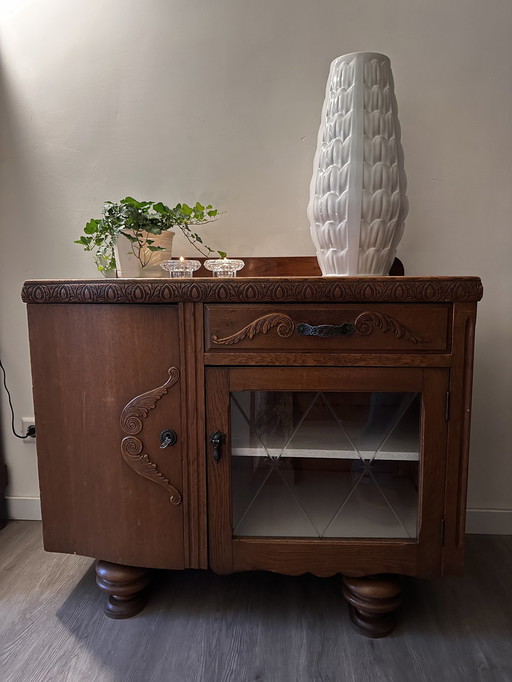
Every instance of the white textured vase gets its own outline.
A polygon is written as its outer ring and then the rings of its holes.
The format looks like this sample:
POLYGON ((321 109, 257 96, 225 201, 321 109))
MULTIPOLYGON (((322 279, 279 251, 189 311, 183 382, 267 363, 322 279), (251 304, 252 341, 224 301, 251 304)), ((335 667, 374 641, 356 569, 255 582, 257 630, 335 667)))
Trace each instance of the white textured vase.
POLYGON ((395 257, 397 246, 402 236, 408 207, 406 195, 406 182, 390 59, 381 54, 362 52, 341 56, 332 62, 328 79, 311 184, 308 211, 311 233, 322 275, 387 275, 395 257))

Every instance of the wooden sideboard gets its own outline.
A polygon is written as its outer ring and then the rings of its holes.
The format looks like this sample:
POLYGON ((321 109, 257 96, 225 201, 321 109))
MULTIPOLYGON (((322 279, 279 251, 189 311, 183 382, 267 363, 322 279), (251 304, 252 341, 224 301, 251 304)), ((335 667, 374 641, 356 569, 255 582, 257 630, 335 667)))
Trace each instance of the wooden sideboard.
POLYGON ((308 276, 250 277, 232 279, 27 281, 22 292, 28 311, 45 549, 97 558, 97 584, 107 594, 105 612, 114 619, 132 616, 145 605, 150 569, 212 569, 219 573, 266 569, 287 574, 343 575, 343 590, 354 625, 366 636, 383 636, 391 632, 400 598, 399 575, 429 578, 462 571, 475 314, 482 290, 478 277, 406 277, 328 278, 308 276))

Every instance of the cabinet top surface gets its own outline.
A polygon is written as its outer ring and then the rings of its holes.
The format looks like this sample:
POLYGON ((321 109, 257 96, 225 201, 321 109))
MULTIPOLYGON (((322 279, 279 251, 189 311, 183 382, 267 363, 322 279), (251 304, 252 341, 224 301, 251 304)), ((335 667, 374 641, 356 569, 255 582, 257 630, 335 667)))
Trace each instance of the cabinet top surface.
POLYGON ((482 298, 482 284, 478 277, 411 277, 407 276, 391 277, 304 277, 263 277, 163 279, 28 280, 23 284, 22 301, 33 304, 42 303, 92 304, 97 303, 151 303, 203 302, 216 303, 303 302, 388 302, 419 303, 448 302, 476 302, 482 298))

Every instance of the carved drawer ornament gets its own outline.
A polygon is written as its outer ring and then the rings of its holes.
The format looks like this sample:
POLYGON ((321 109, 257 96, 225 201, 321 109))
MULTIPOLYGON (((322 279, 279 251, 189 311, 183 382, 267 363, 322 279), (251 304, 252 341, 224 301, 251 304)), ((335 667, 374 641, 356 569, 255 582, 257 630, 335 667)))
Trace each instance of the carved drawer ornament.
POLYGON ((120 421, 121 428, 128 435, 121 441, 121 451, 124 460, 135 473, 165 488, 170 493, 170 502, 175 505, 179 505, 182 500, 182 495, 158 469, 157 465, 143 452, 143 442, 137 436, 143 429, 143 419, 147 418, 149 411, 155 407, 158 400, 178 381, 180 374, 176 367, 172 367, 168 370, 169 378, 163 385, 135 397, 122 410, 120 421))
POLYGON ((272 329, 277 326, 277 334, 283 338, 291 337, 295 329, 295 325, 292 319, 287 315, 280 313, 272 313, 263 316, 255 320, 231 336, 219 339, 216 335, 211 336, 213 343, 225 345, 233 345, 247 338, 251 339, 261 333, 266 334, 272 329))
POLYGON ((364 312, 357 317, 354 324, 356 333, 367 336, 373 333, 375 326, 383 333, 393 333, 397 339, 405 338, 415 344, 427 341, 414 335, 410 329, 391 316, 384 313, 376 312, 364 312))
POLYGON ((290 317, 283 313, 271 313, 258 318, 234 334, 220 339, 217 335, 212 335, 211 339, 214 344, 221 345, 234 345, 246 339, 251 339, 260 334, 266 334, 276 327, 278 335, 284 338, 290 337, 295 332, 303 336, 315 336, 327 338, 335 336, 349 336, 355 333, 368 337, 376 328, 383 333, 393 333, 398 340, 404 338, 415 344, 427 341, 417 336, 407 327, 391 316, 381 312, 363 312, 358 316, 353 324, 345 322, 338 325, 311 325, 307 323, 301 322, 296 325, 290 317))

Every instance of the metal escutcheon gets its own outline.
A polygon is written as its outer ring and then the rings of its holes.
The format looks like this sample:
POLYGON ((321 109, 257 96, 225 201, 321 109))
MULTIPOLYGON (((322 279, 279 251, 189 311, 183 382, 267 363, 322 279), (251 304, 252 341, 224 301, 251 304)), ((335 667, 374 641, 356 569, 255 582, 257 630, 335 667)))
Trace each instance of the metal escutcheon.
POLYGON ((167 429, 162 431, 160 435, 160 443, 161 441, 160 449, 164 449, 170 446, 175 445, 178 439, 177 433, 171 429, 167 429))

